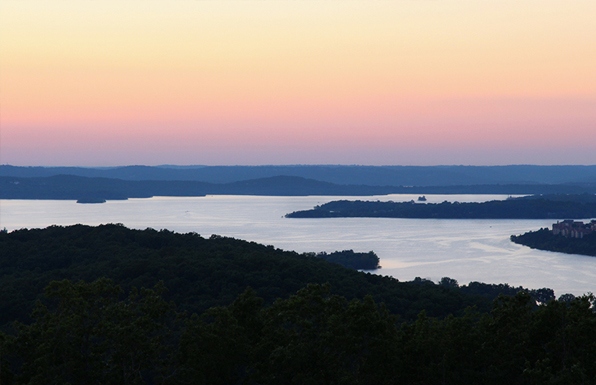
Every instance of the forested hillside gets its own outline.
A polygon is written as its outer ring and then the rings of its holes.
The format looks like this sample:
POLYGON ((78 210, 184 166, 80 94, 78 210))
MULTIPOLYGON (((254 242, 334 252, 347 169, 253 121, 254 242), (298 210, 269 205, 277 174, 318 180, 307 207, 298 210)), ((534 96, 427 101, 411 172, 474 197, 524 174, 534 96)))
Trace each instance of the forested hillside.
POLYGON ((267 305, 250 288, 227 306, 211 308, 199 316, 177 313, 174 304, 163 300, 165 289, 161 283, 154 288, 124 292, 109 280, 101 279, 91 283, 54 282, 46 288, 44 301, 37 304, 32 314, 33 323, 26 325, 17 323, 11 334, 0 334, 0 382, 5 385, 20 384, 210 384, 413 384, 482 384, 491 385, 596 384, 596 316, 593 310, 594 296, 589 296, 563 301, 554 301, 538 306, 525 291, 513 297, 498 297, 489 314, 480 314, 472 309, 460 317, 432 318, 422 311, 415 322, 405 322, 369 296, 349 301, 344 297, 330 294, 329 285, 310 285, 291 296, 267 305))
POLYGON ((110 278, 127 290, 133 287, 152 287, 160 281, 169 289, 164 298, 174 301, 180 310, 199 313, 211 307, 228 305, 249 286, 269 304, 280 298, 286 298, 309 283, 331 283, 332 291, 349 299, 362 298, 369 293, 377 302, 383 302, 394 313, 411 320, 424 308, 429 315, 443 317, 451 313, 461 315, 467 306, 476 306, 482 310, 488 310, 492 293, 489 285, 485 291, 489 297, 467 295, 455 287, 439 286, 429 282, 418 284, 400 282, 394 278, 358 272, 327 261, 312 254, 301 254, 255 243, 217 236, 206 239, 195 233, 179 234, 164 230, 132 230, 120 225, 104 225, 96 227, 76 225, 67 227, 55 226, 44 229, 19 230, 8 233, 0 233, 0 286, 0 326, 16 319, 25 320, 44 287, 54 280, 70 279, 91 282, 101 277, 110 278))
POLYGON ((557 302, 549 289, 530 291, 503 285, 473 283, 460 287, 456 281, 445 277, 437 284, 418 278, 411 283, 351 270, 312 254, 299 254, 240 240, 217 236, 206 239, 195 233, 179 234, 164 230, 132 230, 120 225, 87 226, 79 225, 0 233, 0 311, 4 332, 0 334, 0 382, 4 384, 90 383, 119 384, 494 384, 596 383, 596 317, 592 309, 593 296, 565 296, 557 302), (500 293, 515 294, 494 299, 500 293))

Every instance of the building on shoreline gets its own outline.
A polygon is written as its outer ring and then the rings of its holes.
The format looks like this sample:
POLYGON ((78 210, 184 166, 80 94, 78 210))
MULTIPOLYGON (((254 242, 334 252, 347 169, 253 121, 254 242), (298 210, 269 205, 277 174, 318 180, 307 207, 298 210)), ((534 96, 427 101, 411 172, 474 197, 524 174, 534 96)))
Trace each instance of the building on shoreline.
POLYGON ((561 235, 566 237, 577 238, 581 239, 586 235, 596 231, 596 220, 593 220, 589 223, 583 224, 585 223, 581 221, 566 220, 553 224, 552 229, 552 233, 555 235, 561 235))

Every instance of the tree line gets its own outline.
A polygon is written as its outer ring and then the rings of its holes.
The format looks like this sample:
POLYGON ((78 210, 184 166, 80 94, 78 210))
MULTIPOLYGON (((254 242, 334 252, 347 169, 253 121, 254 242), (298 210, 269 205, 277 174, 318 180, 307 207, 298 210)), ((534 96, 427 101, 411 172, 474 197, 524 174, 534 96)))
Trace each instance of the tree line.
POLYGON ((488 313, 482 314, 471 308, 463 315, 434 318, 421 311, 414 322, 407 322, 368 296, 348 301, 345 297, 331 294, 330 285, 309 285, 291 296, 268 305, 250 287, 228 305, 210 308, 201 314, 179 313, 173 303, 164 300, 165 288, 161 282, 151 289, 132 289, 126 293, 110 280, 104 278, 91 282, 53 281, 45 290, 45 297, 34 307, 31 324, 15 323, 13 334, 0 334, 0 382, 6 384, 322 384, 596 384, 596 319, 593 295, 587 295, 567 301, 554 300, 538 305, 525 291, 512 296, 498 296, 488 313))

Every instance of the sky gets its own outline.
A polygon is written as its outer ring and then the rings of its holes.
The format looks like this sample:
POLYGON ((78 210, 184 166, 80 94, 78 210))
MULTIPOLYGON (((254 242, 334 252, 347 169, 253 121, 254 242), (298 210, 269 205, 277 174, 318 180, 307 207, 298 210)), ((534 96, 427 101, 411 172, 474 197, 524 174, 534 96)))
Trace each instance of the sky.
POLYGON ((305 164, 422 165, 596 164, 596 0, 241 0, 123 0, 82 1, 78 0, 1 0, 0 5, 0 163, 24 166, 111 166, 141 164, 218 165, 305 164))

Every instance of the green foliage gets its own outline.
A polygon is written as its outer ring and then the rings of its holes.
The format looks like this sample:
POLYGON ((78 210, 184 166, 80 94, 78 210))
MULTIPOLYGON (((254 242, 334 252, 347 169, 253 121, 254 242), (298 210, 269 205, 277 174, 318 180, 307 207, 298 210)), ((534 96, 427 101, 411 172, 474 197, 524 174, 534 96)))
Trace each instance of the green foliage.
POLYGON ((17 335, 9 344, 8 351, 22 362, 17 371, 16 382, 30 384, 85 384, 89 383, 106 384, 143 384, 168 375, 169 365, 165 341, 170 332, 167 322, 173 318, 173 308, 160 296, 164 291, 163 285, 158 285, 153 289, 132 290, 127 297, 122 298, 122 290, 108 279, 100 279, 90 284, 82 282, 74 283, 67 280, 53 282, 45 289, 45 297, 50 301, 48 306, 38 302, 32 314, 33 323, 29 325, 15 323, 17 335))
POLYGON ((262 299, 257 297, 255 291, 249 288, 242 294, 228 307, 218 307, 209 309, 200 317, 195 314, 186 321, 186 327, 181 337, 178 357, 181 367, 180 377, 183 383, 202 384, 230 384, 244 382, 254 371, 254 362, 256 347, 263 336, 262 299))
POLYGON ((331 295, 329 286, 310 285, 286 300, 279 300, 265 311, 264 338, 259 346, 258 356, 261 357, 258 369, 261 374, 259 380, 268 383, 291 384, 312 384, 383 383, 388 373, 380 368, 395 348, 391 343, 396 337, 395 320, 383 307, 378 308, 369 295, 362 300, 354 300, 348 303, 345 298, 331 295))
POLYGON ((344 297, 332 294, 330 285, 309 285, 289 297, 268 305, 249 288, 227 306, 214 307, 199 315, 175 314, 172 305, 163 300, 164 288, 160 285, 150 290, 132 288, 127 295, 109 280, 101 279, 91 283, 63 281, 53 282, 46 288, 44 300, 36 305, 30 325, 16 323, 14 336, 0 334, 0 381, 4 384, 179 384, 484 384, 596 384, 596 315, 593 310, 594 296, 588 295, 566 302, 552 301, 538 306, 528 293, 521 292, 514 296, 501 296, 495 301, 491 312, 482 314, 469 308, 463 316, 438 319, 421 312, 416 321, 398 324, 398 318, 369 296, 349 301, 344 297))
POLYGON ((460 290, 466 294, 473 295, 485 296, 492 299, 499 297, 501 295, 510 296, 514 296, 519 293, 522 292, 528 293, 535 301, 545 304, 556 298, 553 290, 548 288, 532 289, 527 289, 521 286, 517 287, 511 286, 508 284, 487 284, 473 281, 466 285, 460 287, 460 290))

